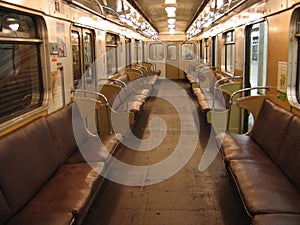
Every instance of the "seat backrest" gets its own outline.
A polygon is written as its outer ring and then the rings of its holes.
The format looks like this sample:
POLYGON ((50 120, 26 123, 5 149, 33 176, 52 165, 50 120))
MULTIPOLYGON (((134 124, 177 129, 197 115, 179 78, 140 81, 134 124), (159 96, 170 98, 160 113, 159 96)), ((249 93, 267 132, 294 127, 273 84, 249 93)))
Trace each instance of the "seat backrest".
POLYGON ((280 153, 278 159, 278 164, 281 169, 287 176, 298 190, 300 193, 300 172, 299 174, 300 168, 300 137, 299 133, 300 129, 300 118, 296 116, 294 116, 289 126, 286 134, 285 135, 286 137, 281 148, 280 153))
MULTIPOLYGON (((122 76, 119 76, 117 80, 119 80, 125 83, 126 84, 127 84, 131 81, 130 80, 128 76, 127 71, 126 73, 121 75, 122 76)), ((123 86, 122 87, 123 89, 123 86)))
POLYGON ((48 127, 45 118, 41 117, 18 129, 0 138, 0 186, 5 197, 14 214, 16 212, 26 204, 57 169, 59 167, 59 163, 55 146, 48 127))
POLYGON ((129 81, 133 81, 139 79, 141 76, 142 78, 142 75, 140 71, 136 70, 130 70, 132 71, 127 71, 126 73, 128 77, 129 81))
POLYGON ((272 160, 276 163, 281 147, 286 136, 287 130, 288 132, 288 127, 292 119, 293 114, 276 105, 268 99, 265 99, 262 106, 257 118, 253 126, 252 131, 250 135, 261 148, 269 155, 272 160))
POLYGON ((4 195, 3 194, 1 190, 0 191, 0 225, 4 225, 13 214, 13 213, 6 200, 4 195))
POLYGON ((63 163, 78 147, 77 142, 81 143, 85 141, 87 137, 84 132, 83 134, 82 132, 82 139, 76 142, 73 131, 73 117, 72 112, 73 108, 73 104, 69 104, 69 105, 50 114, 45 117, 51 133, 51 135, 54 141, 59 159, 60 163, 63 163))
POLYGON ((148 71, 152 71, 153 67, 152 63, 146 62, 142 62, 142 65, 146 67, 148 71))
POLYGON ((106 97, 111 104, 112 104, 117 94, 121 91, 122 87, 118 86, 119 85, 109 84, 104 84, 99 87, 99 92, 106 96, 106 97))

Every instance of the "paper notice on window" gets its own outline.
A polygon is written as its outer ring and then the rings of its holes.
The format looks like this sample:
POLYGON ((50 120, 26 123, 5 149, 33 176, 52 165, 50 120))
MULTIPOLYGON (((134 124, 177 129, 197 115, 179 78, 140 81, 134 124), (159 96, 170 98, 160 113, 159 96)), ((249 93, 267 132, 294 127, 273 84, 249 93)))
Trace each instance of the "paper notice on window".
POLYGON ((288 67, 287 62, 278 62, 278 67, 277 84, 277 98, 278 98, 284 101, 286 100, 286 96, 287 78, 287 69, 288 67))
POLYGON ((57 109, 58 109, 63 106, 63 102, 62 85, 62 79, 61 72, 58 70, 54 71, 52 71, 52 109, 53 111, 57 109))

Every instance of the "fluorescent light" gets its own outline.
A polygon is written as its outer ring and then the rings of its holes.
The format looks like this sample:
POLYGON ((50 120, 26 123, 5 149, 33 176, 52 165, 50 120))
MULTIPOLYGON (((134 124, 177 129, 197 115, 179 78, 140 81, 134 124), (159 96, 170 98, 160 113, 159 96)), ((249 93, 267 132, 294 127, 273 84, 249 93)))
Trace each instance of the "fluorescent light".
POLYGON ((176 8, 175 6, 166 6, 165 9, 168 15, 168 17, 174 17, 175 16, 176 8))
POLYGON ((174 34, 175 33, 175 29, 169 29, 169 32, 170 34, 174 34))
POLYGON ((168 24, 169 29, 175 29, 175 24, 168 24))
POLYGON ((176 4, 176 0, 165 0, 165 4, 167 5, 168 4, 176 4))
POLYGON ((168 24, 175 24, 176 20, 175 18, 168 18, 168 24))
POLYGON ((217 0, 217 8, 216 6, 217 9, 221 8, 224 4, 224 1, 222 0, 217 0))
POLYGON ((200 28, 201 24, 201 21, 198 19, 196 22, 196 27, 199 28, 200 28))
POLYGON ((176 15, 176 13, 174 12, 170 13, 168 13, 167 16, 169 18, 177 16, 176 15))

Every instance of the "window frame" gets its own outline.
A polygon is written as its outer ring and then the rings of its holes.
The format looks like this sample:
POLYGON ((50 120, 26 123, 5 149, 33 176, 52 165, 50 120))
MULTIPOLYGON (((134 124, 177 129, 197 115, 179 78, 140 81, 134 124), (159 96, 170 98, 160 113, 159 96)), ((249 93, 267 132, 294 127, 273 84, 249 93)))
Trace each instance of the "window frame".
POLYGON ((288 60, 288 64, 292 66, 288 66, 287 85, 286 89, 287 93, 287 98, 291 106, 296 108, 300 110, 300 61, 299 63, 300 57, 300 8, 296 8, 292 14, 291 19, 290 29, 289 36, 289 45, 288 60))
POLYGON ((191 61, 196 60, 196 47, 194 43, 188 42, 190 43, 185 43, 181 44, 181 60, 191 61), (184 46, 188 45, 193 46, 193 51, 191 55, 191 58, 189 58, 188 59, 187 54, 185 54, 186 51, 182 49, 186 48, 184 46), (183 55, 184 53, 185 55, 183 55))
POLYGON ((218 66, 218 35, 216 35, 212 37, 212 70, 215 70, 213 71, 217 70, 218 66))
POLYGON ((85 89, 89 86, 93 85, 97 86, 95 71, 95 64, 94 66, 95 58, 95 34, 93 30, 79 26, 73 26, 71 30, 71 38, 73 70, 73 88, 85 89), (73 34, 77 33, 77 43, 73 42, 73 34), (79 61, 74 64, 74 56, 76 56, 79 61), (73 46, 77 46, 76 50, 73 46), (75 64, 77 68, 75 70, 75 64), (88 37, 88 39, 85 38, 88 37))
MULTIPOLYGON (((120 63, 119 60, 120 60, 118 56, 118 49, 120 40, 118 35, 111 33, 106 33, 105 39, 106 47, 106 62, 108 62, 108 58, 107 57, 109 56, 108 53, 109 50, 107 49, 113 49, 114 53, 114 58, 115 62, 114 66, 110 67, 112 68, 110 72, 109 70, 111 69, 107 67, 106 73, 107 71, 107 77, 109 77, 113 75, 118 72, 118 68, 120 63), (113 43, 107 42, 107 37, 109 36, 114 37, 114 41, 113 43), (113 70, 114 69, 116 70, 113 70)), ((108 63, 107 64, 108 66, 108 63)))
POLYGON ((140 40, 135 39, 135 61, 137 65, 139 62, 139 48, 140 40))
MULTIPOLYGON (((164 45, 161 43, 151 43, 149 46, 149 59, 153 61, 161 61, 165 59, 165 54, 164 45), (151 49, 153 46, 157 46, 155 45, 160 45, 161 47, 161 51, 159 55, 158 54, 154 55, 158 58, 153 58, 153 55, 151 55, 151 51, 152 53, 151 49)), ((157 48, 155 50, 157 53, 157 48)))
POLYGON ((234 75, 235 67, 235 35, 234 30, 231 30, 224 33, 223 34, 223 60, 224 58, 223 67, 224 71, 229 74, 233 76, 234 75), (231 39, 229 40, 227 40, 227 35, 230 34, 231 34, 231 39), (228 52, 231 56, 231 58, 229 61, 228 58, 228 52), (227 68, 230 66, 231 66, 231 68, 227 68))
MULTIPOLYGON (((41 109, 44 105, 45 101, 45 87, 43 69, 45 67, 42 55, 45 51, 45 47, 43 35, 44 24, 41 18, 33 14, 26 13, 15 10, 10 10, 3 7, 0 7, 1 12, 7 13, 3 16, 4 20, 6 15, 17 15, 15 16, 25 17, 19 21, 26 21, 24 18, 30 18, 31 23, 30 28, 34 27, 34 36, 22 34, 22 30, 18 27, 19 30, 14 30, 10 26, 13 35, 1 35, 0 31, 0 46, 5 45, 12 45, 14 53, 12 54, 13 58, 13 63, 14 73, 6 76, 0 75, 0 83, 3 89, 5 85, 10 88, 15 87, 12 91, 13 97, 15 92, 21 94, 8 101, 4 99, 2 100, 6 102, 14 102, 11 112, 0 112, 0 118, 1 126, 9 121, 22 115, 22 119, 26 119, 29 116, 37 112, 37 109, 41 109), (20 87, 28 87, 26 82, 30 82, 30 90, 25 88, 24 93, 20 93, 20 87), (31 58, 30 62, 25 65, 23 61, 28 59, 28 57, 31 58), (24 53, 30 49, 30 55, 24 53), (9 84, 10 81, 14 81, 14 84, 9 84), (18 59, 18 63, 14 61, 18 59), (15 68, 17 64, 17 68, 15 68)), ((4 23, 2 20, 1 22, 2 26, 4 23)), ((7 96, 8 92, 5 92, 7 96)))
POLYGON ((205 38, 204 41, 204 48, 203 61, 204 63, 209 64, 210 62, 210 57, 209 46, 210 48, 209 43, 209 38, 205 38))
POLYGON ((167 47, 167 54, 168 52, 167 59, 169 61, 178 61, 178 50, 179 52, 178 45, 176 44, 168 44, 167 47), (176 49, 176 55, 175 53, 176 58, 174 59, 170 59, 169 54, 169 47, 175 47, 176 49))
POLYGON ((203 58, 203 40, 202 38, 199 42, 199 59, 200 63, 202 63, 204 59, 203 58))
POLYGON ((125 56, 126 68, 129 68, 131 65, 131 39, 129 38, 125 38, 125 56))

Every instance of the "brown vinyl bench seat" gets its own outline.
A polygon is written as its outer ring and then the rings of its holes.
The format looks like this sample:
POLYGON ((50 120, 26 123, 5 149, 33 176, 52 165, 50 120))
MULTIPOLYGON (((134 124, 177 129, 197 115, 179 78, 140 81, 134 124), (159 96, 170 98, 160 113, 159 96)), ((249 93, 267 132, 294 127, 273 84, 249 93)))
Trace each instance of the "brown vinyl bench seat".
MULTIPOLYGON (((186 79, 190 82, 193 94, 196 98, 200 108, 205 117, 207 117, 207 113, 211 111, 226 111, 228 107, 230 95, 234 92, 240 89, 242 84, 240 76, 226 76, 217 72, 215 73, 208 67, 204 64, 197 63, 196 65, 190 65, 189 71, 186 71, 186 79)), ((211 123, 211 122, 208 117, 208 122, 211 123)))
POLYGON ((117 112, 132 112, 136 118, 141 111, 142 107, 147 99, 151 93, 154 84, 148 85, 148 77, 141 77, 139 72, 132 71, 128 71, 123 74, 118 74, 108 80, 108 82, 100 86, 99 90, 102 94, 106 96, 113 110, 117 112))
MULTIPOLYGON (((61 225, 80 224, 82 221, 95 195, 98 191, 104 179, 101 175, 106 172, 106 168, 109 158, 109 153, 113 153, 117 148, 119 141, 115 133, 110 136, 102 137, 105 149, 99 148, 99 145, 90 145, 91 140, 85 130, 83 122, 80 138, 75 138, 73 131, 73 124, 74 116, 80 115, 78 107, 74 102, 65 107, 45 116, 39 118, 5 135, 0 138, 0 225, 37 225, 43 224, 56 225, 61 225), (92 152, 93 158, 78 157, 81 145, 89 145, 83 150, 92 152), (109 152, 102 153, 104 150, 109 152)), ((79 122, 76 127, 81 129, 79 122)), ((82 118, 74 118, 77 119, 82 121, 82 118)))
POLYGON ((205 115, 210 111, 224 111, 228 108, 229 100, 230 95, 235 91, 241 89, 241 82, 236 80, 241 77, 226 77, 220 74, 216 74, 210 83, 208 87, 202 85, 198 83, 192 83, 192 89, 194 94, 197 100, 201 110, 205 115))
MULTIPOLYGON (((300 224, 300 163, 300 138, 299 134, 300 126, 300 118, 285 110, 267 99, 265 99, 257 116, 252 130, 245 135, 239 134, 223 133, 217 136, 218 143, 220 144, 221 150, 226 167, 236 186, 246 211, 252 221, 252 225, 300 224)), ((240 104, 245 99, 241 97, 240 104)))

